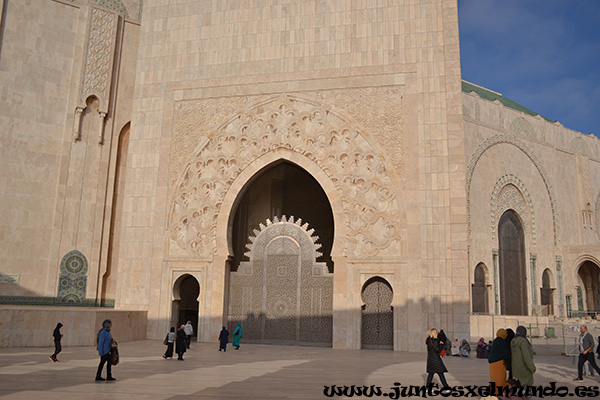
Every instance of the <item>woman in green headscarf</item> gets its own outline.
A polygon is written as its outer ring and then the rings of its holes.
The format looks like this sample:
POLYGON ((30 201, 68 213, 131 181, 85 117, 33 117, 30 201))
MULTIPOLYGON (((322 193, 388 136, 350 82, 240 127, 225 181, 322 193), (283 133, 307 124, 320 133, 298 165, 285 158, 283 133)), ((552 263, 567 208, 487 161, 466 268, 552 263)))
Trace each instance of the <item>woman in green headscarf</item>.
POLYGON ((488 361, 490 365, 490 382, 494 382, 497 387, 502 386, 502 387, 506 386, 506 367, 505 360, 510 359, 510 354, 508 346, 505 340, 507 336, 507 332, 504 328, 497 331, 497 337, 493 342, 488 357, 488 361))
POLYGON ((233 339, 232 346, 235 347, 236 350, 240 348, 240 341, 242 336, 242 332, 241 323, 238 322, 237 326, 234 331, 233 334, 233 339))

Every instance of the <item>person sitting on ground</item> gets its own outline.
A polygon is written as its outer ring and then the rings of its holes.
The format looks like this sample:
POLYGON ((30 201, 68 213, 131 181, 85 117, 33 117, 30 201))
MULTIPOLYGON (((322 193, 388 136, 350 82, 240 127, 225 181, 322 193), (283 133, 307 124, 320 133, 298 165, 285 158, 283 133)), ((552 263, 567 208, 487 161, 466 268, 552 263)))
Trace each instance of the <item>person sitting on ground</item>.
POLYGON ((452 356, 460 356, 460 348, 459 343, 457 338, 456 337, 452 343, 452 345, 451 352, 452 356))
POLYGON ((462 343, 460 346, 460 353, 462 357, 470 357, 470 353, 471 349, 470 345, 465 338, 464 340, 463 338, 462 343))
POLYGON ((488 358, 488 354, 489 354, 488 348, 483 337, 481 337, 477 344, 476 352, 477 354, 477 358, 486 359, 488 358))

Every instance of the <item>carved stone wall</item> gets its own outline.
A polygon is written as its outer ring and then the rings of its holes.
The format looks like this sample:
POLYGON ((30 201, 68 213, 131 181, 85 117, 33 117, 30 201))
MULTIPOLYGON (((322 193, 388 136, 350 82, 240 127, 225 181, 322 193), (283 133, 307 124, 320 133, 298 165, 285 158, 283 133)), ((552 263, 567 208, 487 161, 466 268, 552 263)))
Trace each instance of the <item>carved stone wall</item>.
MULTIPOLYGON (((216 221, 225 194, 234 180, 245 167, 262 155, 279 148, 286 148, 301 154, 317 164, 331 179, 342 198, 348 231, 344 254, 356 256, 373 256, 400 239, 400 214, 397 193, 399 189, 397 179, 404 171, 401 123, 402 106, 391 106, 395 114, 384 117, 385 109, 375 111, 382 100, 375 101, 378 89, 366 89, 353 92, 366 106, 359 123, 346 114, 305 95, 282 95, 196 101, 189 104, 181 103, 176 106, 171 165, 171 180, 173 184, 169 225, 171 245, 178 246, 193 255, 213 255, 216 242, 216 221), (190 152, 195 143, 200 143, 195 153, 190 152), (361 128, 362 123, 368 132, 373 134, 364 134, 361 128), (374 102, 367 106, 364 100, 370 98, 374 102)), ((340 93, 320 94, 337 104, 352 103, 352 97, 344 98, 340 93)), ((349 114, 360 114, 359 107, 348 105, 349 114)))
POLYGON ((549 176, 543 168, 542 164, 536 156, 522 141, 511 135, 497 135, 489 138, 480 144, 467 165, 466 181, 468 226, 469 235, 471 235, 471 185, 475 169, 477 164, 484 152, 496 145, 503 143, 511 144, 519 149, 531 160, 542 179, 548 195, 552 212, 552 216, 554 240, 555 245, 560 244, 560 234, 558 222, 558 209, 553 187, 550 182, 549 176))
POLYGON ((242 323, 245 338, 256 341, 312 343, 330 344, 332 339, 333 274, 329 273, 325 264, 316 262, 316 258, 321 255, 319 251, 318 237, 313 235, 314 231, 300 219, 288 218, 284 217, 280 220, 276 217, 271 221, 261 225, 249 239, 247 255, 250 261, 241 263, 237 272, 231 272, 230 288, 229 321, 233 327, 238 322, 242 323))
POLYGON ((490 201, 491 211, 491 220, 490 225, 492 233, 492 239, 497 241, 498 220, 506 210, 512 209, 519 215, 523 222, 525 231, 531 235, 532 244, 536 245, 536 232, 535 215, 532 200, 525 186, 519 178, 511 174, 507 174, 498 180, 492 192, 490 201))
POLYGON ((99 110, 107 113, 110 94, 110 87, 112 79, 113 64, 116 41, 116 34, 118 18, 117 14, 98 8, 92 8, 88 31, 88 40, 83 79, 81 102, 82 106, 88 97, 92 95, 96 96, 99 100, 99 110))

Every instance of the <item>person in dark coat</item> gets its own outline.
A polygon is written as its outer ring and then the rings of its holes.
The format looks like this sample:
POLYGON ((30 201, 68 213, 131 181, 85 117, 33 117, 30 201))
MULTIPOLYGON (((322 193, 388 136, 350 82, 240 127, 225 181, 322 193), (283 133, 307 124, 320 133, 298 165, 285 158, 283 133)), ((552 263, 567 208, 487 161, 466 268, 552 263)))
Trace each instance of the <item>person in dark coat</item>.
POLYGON ((441 342, 438 337, 438 332, 434 327, 428 331, 428 336, 426 340, 427 350, 427 365, 426 372, 428 373, 427 382, 427 387, 432 383, 434 374, 437 374, 443 387, 448 387, 444 374, 447 370, 441 358, 440 353, 444 348, 445 343, 441 342))
POLYGON ((445 333, 443 329, 441 329, 438 333, 438 340, 440 340, 440 342, 444 343, 444 348, 443 346, 444 352, 445 353, 441 354, 442 358, 446 353, 450 353, 449 352, 447 349, 448 345, 449 345, 451 349, 451 342, 450 344, 445 333))
POLYGON ((182 326, 177 330, 176 346, 176 352, 178 355, 178 359, 176 360, 184 360, 183 355, 186 351, 187 347, 187 337, 184 330, 184 325, 180 325, 182 326))
POLYGON ((225 326, 223 326, 221 331, 219 335, 219 340, 220 344, 219 347, 219 351, 224 350, 222 351, 226 351, 226 349, 228 341, 229 333, 225 326))
POLYGON ((509 353, 509 358, 505 361, 509 379, 513 379, 512 366, 512 365, 511 343, 515 336, 515 332, 511 329, 510 328, 506 329, 507 334, 506 341, 509 353))
POLYGON ((59 322, 53 332, 53 335, 55 347, 55 351, 50 357, 50 359, 54 362, 59 362, 58 358, 57 360, 57 355, 62 351, 61 340, 63 335, 61 334, 60 329, 63 325, 59 322))
POLYGON ((487 359, 489 354, 488 347, 485 342, 484 338, 483 337, 478 341, 476 350, 477 356, 477 358, 482 358, 487 359))
POLYGON ((498 329, 496 339, 494 339, 488 357, 490 372, 490 382, 494 382, 497 388, 506 386, 506 364, 505 362, 510 356, 506 340, 507 332, 505 329, 498 329))

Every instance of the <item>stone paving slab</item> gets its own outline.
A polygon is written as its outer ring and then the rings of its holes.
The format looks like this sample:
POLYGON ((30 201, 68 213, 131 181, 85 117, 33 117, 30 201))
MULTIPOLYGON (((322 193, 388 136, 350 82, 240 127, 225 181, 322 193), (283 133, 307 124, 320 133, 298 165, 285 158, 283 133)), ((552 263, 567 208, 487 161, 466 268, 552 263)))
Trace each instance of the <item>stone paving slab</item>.
MULTIPOLYGON (((117 378, 116 382, 95 382, 94 378, 99 359, 94 348, 88 347, 65 348, 59 356, 61 362, 54 363, 47 359, 53 348, 12 348, 0 350, 0 399, 30 399, 59 400, 81 399, 144 400, 208 399, 326 399, 323 393, 324 385, 376 385, 387 391, 396 382, 406 385, 423 385, 425 381, 425 354, 370 350, 341 350, 325 348, 274 346, 242 343, 241 350, 228 349, 227 353, 217 352, 217 344, 194 343, 185 356, 185 361, 165 360, 161 357, 165 348, 160 341, 147 340, 120 344, 121 363, 113 368, 113 375, 117 378)), ((537 346, 535 361, 539 371, 535 374, 536 385, 555 381, 572 391, 575 386, 572 380, 576 375, 576 358, 560 356, 561 346, 537 346)), ((488 381, 488 360, 469 358, 444 357, 448 370, 447 379, 450 385, 485 385, 488 381)), ((584 379, 583 385, 598 385, 598 376, 584 379)))

